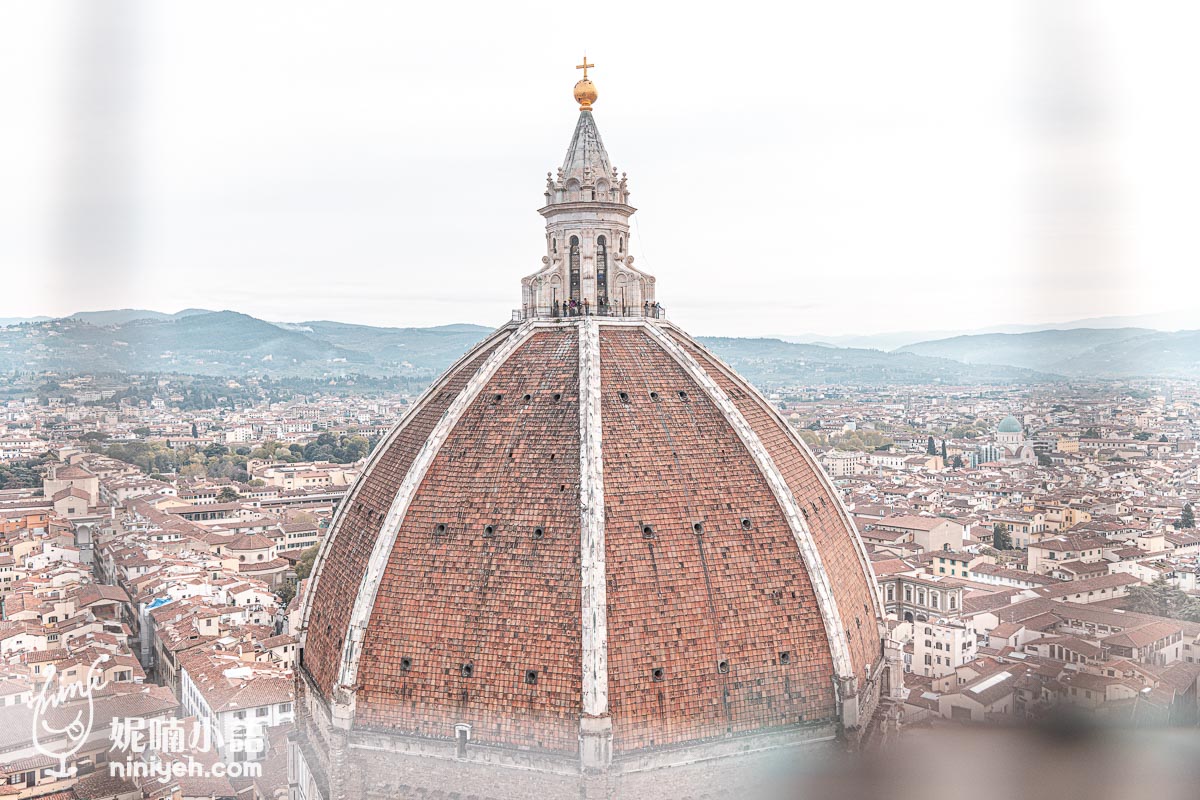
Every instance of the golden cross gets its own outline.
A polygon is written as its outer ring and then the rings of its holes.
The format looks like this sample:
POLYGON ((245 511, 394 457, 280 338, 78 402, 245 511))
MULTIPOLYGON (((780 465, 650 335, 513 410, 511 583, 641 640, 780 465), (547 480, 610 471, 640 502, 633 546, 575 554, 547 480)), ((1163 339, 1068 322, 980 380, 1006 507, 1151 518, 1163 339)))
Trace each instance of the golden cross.
POLYGON ((583 79, 587 80, 587 68, 594 68, 595 65, 587 62, 586 53, 582 64, 575 67, 578 69, 583 69, 583 79))

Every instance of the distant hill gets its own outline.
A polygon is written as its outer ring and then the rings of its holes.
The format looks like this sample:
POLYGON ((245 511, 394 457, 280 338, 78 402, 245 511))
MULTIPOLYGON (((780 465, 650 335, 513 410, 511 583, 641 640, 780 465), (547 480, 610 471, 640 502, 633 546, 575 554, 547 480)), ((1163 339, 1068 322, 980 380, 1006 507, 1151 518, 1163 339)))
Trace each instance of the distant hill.
POLYGON ((963 384, 1054 381, 1058 376, 1010 366, 969 365, 947 359, 904 353, 891 353, 870 349, 842 348, 819 344, 802 344, 762 338, 698 337, 701 342, 756 385, 773 387, 802 384, 909 384, 930 383, 963 384))
POLYGON ((36 322, 46 321, 53 318, 45 316, 38 316, 36 317, 14 317, 0 318, 0 327, 36 322))
POLYGON ((119 325, 136 320, 170 320, 200 314, 213 313, 203 309, 187 309, 171 314, 156 311, 141 309, 120 309, 110 310, 77 312, 69 316, 70 319, 75 319, 99 326, 119 325))
MULTIPOLYGON (((54 371, 62 373, 130 372, 174 372, 215 375, 260 374, 315 378, 351 373, 417 379, 432 379, 492 329, 478 325, 456 324, 425 328, 409 327, 386 328, 322 320, 297 323, 274 323, 236 312, 190 309, 173 314, 125 309, 80 313, 64 319, 38 321, 0 329, 0 371, 54 371)), ((1138 328, 1037 331, 1032 333, 967 335, 918 343, 893 351, 788 342, 770 338, 701 338, 702 342, 756 384, 771 388, 795 385, 849 384, 870 385, 935 383, 954 384, 1027 383, 1074 377, 1121 378, 1158 376, 1200 378, 1200 331, 1165 333, 1138 328)))
POLYGON ((1065 330, 1046 330, 1034 332, 1009 334, 1001 333, 959 336, 907 345, 896 351, 956 360, 968 364, 1002 364, 1038 370, 1057 371, 1060 365, 1096 347, 1154 333, 1146 328, 1088 329, 1065 330))
POLYGON ((1050 330, 1016 334, 995 334, 960 336, 905 346, 898 351, 933 357, 949 358, 967 364, 1007 365, 1075 377, 1119 378, 1152 377, 1200 378, 1200 331, 1165 332, 1130 327, 1109 329, 1086 328, 1065 330, 1050 330))
POLYGON ((1099 378, 1166 377, 1184 379, 1200 379, 1200 330, 1168 332, 1158 332, 1101 345, 1078 355, 1061 365, 1060 370, 1065 374, 1079 376, 1094 376, 1099 378))
POLYGON ((880 333, 835 335, 812 333, 778 335, 771 337, 791 342, 804 343, 825 343, 841 347, 855 347, 888 350, 900 349, 907 345, 932 341, 991 334, 1016 334, 1057 330, 1139 328, 1166 332, 1193 329, 1200 318, 1200 308, 1140 315, 1096 317, 1059 322, 1051 322, 1036 324, 1006 324, 966 330, 916 331, 889 331, 880 333))
POLYGON ((217 375, 265 374, 310 377, 351 373, 431 378, 442 371, 491 329, 472 325, 452 325, 435 328, 381 328, 322 321, 279 325, 236 312, 191 310, 174 314, 123 310, 110 312, 87 312, 62 319, 41 321, 18 327, 0 328, 0 371, 115 372, 175 372, 217 375))
MULTIPOLYGON (((267 374, 285 376, 318 377, 355 373, 419 378, 436 376, 492 329, 475 325, 458 324, 427 328, 385 328, 329 321, 273 323, 231 311, 148 315, 133 310, 95 313, 0 330, 0 370, 79 372, 175 372, 218 375, 267 374)), ((966 364, 912 354, 788 343, 772 339, 711 338, 702 340, 746 376, 764 386, 807 384, 973 383, 1035 381, 1053 377, 1022 369, 966 364)))

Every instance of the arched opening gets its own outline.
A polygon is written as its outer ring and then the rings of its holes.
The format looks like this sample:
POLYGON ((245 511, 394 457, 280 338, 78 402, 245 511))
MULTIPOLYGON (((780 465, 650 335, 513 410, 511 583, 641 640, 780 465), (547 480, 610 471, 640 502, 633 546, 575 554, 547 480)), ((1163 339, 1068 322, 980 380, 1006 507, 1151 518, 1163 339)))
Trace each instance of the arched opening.
POLYGON ((599 310, 603 311, 607 305, 608 301, 607 266, 608 266, 606 237, 602 235, 597 238, 596 268, 597 272, 597 305, 599 310))
POLYGON ((904 615, 904 621, 910 623, 914 622, 914 617, 912 611, 906 611, 904 615))
POLYGON ((580 239, 576 236, 571 236, 569 242, 570 247, 569 252, 569 281, 570 299, 578 302, 580 299, 580 239))

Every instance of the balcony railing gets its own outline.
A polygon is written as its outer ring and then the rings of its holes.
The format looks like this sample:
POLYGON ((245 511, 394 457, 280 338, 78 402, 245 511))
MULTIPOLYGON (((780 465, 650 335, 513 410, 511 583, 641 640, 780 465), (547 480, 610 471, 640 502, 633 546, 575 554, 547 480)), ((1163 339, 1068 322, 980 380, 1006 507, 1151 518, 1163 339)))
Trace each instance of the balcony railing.
POLYGON ((560 305, 551 306, 528 307, 512 310, 512 321, 519 322, 534 319, 558 319, 587 316, 634 319, 638 318, 667 319, 666 309, 659 304, 652 304, 640 306, 623 306, 602 304, 594 307, 560 305))

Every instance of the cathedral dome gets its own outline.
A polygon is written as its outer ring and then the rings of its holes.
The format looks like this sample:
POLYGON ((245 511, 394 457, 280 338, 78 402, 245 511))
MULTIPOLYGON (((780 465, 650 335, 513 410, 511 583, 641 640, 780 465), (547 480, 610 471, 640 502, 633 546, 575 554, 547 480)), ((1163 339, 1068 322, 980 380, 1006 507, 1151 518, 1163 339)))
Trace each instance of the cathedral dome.
POLYGON ((865 551, 834 489, 802 442, 758 392, 684 332, 665 320, 584 318, 518 322, 496 331, 438 380, 380 445, 338 514, 313 572, 302 665, 315 693, 329 703, 353 693, 352 727, 430 738, 452 737, 455 725, 468 724, 475 742, 564 753, 577 751, 581 716, 610 718, 613 758, 635 751, 755 732, 838 723, 846 692, 866 685, 880 656, 879 609, 865 551))
MULTIPOLYGON (((405 780, 439 787, 441 763, 522 767, 505 775, 621 775, 860 734, 872 715, 885 678, 883 609, 864 546, 836 490, 798 435, 756 389, 661 314, 653 276, 633 267, 628 250, 628 188, 611 166, 591 113, 581 114, 560 176, 548 178, 544 267, 522 281, 522 308, 433 383, 381 442, 335 515, 304 593, 297 685, 300 769, 328 797, 358 797, 369 783, 381 797, 416 791, 405 780), (396 758, 434 757, 399 769, 396 758)), ((524 786, 501 790, 487 784, 499 797, 551 796, 524 786)))
POLYGON ((997 428, 997 433, 1019 433, 1023 430, 1019 421, 1012 415, 1008 415, 1000 422, 997 428))

